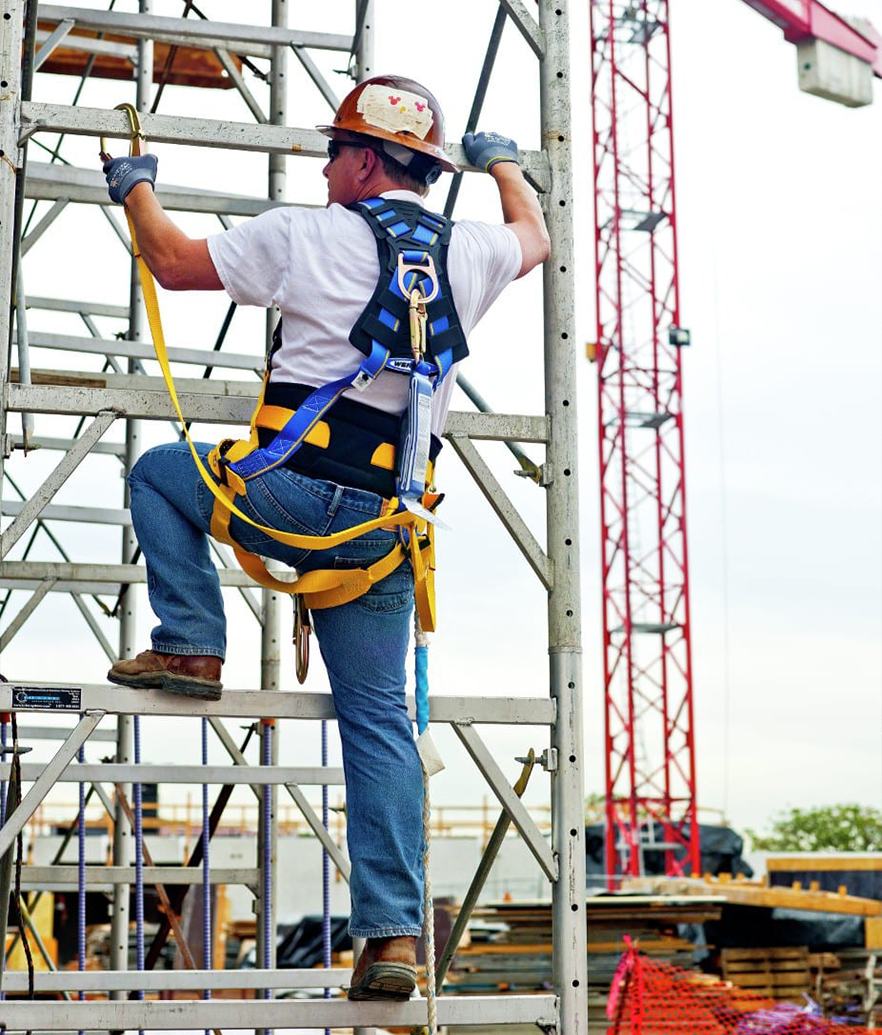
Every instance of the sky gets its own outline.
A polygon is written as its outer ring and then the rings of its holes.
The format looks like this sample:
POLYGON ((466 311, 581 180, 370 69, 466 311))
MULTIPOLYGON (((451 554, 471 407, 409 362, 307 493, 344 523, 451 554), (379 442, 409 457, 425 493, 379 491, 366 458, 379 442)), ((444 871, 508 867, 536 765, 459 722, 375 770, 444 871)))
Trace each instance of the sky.
MULTIPOLYGON (((681 313, 694 342, 684 357, 684 397, 699 807, 708 822, 724 817, 738 830, 764 829, 782 809, 851 801, 882 809, 882 120, 880 83, 872 106, 854 111, 798 92, 795 53, 776 28, 738 0, 671 0, 681 313)), ((449 531, 439 541, 439 629, 430 652, 433 693, 544 695, 548 686, 544 592, 448 448, 440 471, 449 531)), ((588 29, 584 4, 571 8, 578 371, 586 792, 603 791, 603 706, 595 368, 581 357, 595 334, 588 29)), ((455 141, 465 124, 496 4, 413 2, 403 22, 394 4, 377 3, 375 68, 416 77, 432 89, 446 110, 448 138, 455 141)), ((499 412, 542 412, 541 276, 538 271, 510 287, 472 336, 467 375, 499 412)), ((93 206, 71 207, 25 258, 27 293, 122 303, 127 297, 128 267, 118 239, 93 206)), ((11 678, 102 682, 107 663, 70 600, 51 594, 3 655, 3 673, 11 678)), ((538 77, 532 52, 508 25, 480 125, 513 136, 523 148, 539 148, 538 77)), ((266 189, 265 158, 241 153, 157 145, 163 183, 262 195, 266 189)), ((168 343, 210 348, 226 306, 224 295, 162 295, 168 343)), ((231 647, 223 678, 229 687, 257 687, 260 678, 258 625, 236 597, 229 598, 231 647)), ((432 784, 435 802, 479 802, 486 792, 476 771, 446 729, 436 734, 449 768, 432 784)), ((118 463, 94 456, 62 491, 57 502, 121 506, 118 463)), ((168 87, 160 111, 249 122, 252 116, 234 93, 168 87)), ((196 720, 145 721, 146 761, 195 760, 196 720)), ((502 446, 480 447, 541 541, 544 516, 542 490, 511 475, 513 463, 502 446)), ((119 534, 108 527, 65 524, 54 529, 75 559, 118 562, 119 534)), ((326 120, 330 110, 291 57, 288 124, 305 128, 326 120)), ((485 738, 512 779, 519 768, 512 757, 544 745, 542 729, 491 729, 485 738)), ((288 200, 324 204, 321 161, 289 158, 288 200)), ((457 212, 461 217, 501 219, 489 177, 466 176, 457 212)), ((352 4, 336 0, 291 13, 303 29, 348 31, 352 4)), ((283 732, 282 761, 307 765, 319 758, 317 727, 294 723, 283 732)), ((262 352, 263 313, 239 311, 226 346, 236 352, 262 352)), ((36 488, 58 455, 15 456, 8 469, 23 487, 36 488)), ((80 104, 104 108, 135 97, 131 83, 88 83, 80 104)), ((42 75, 34 98, 70 104, 74 80, 42 75)), ((84 333, 75 317, 31 311, 31 329, 84 333)), ((75 165, 97 169, 95 140, 70 139, 62 152, 75 165)), ((339 55, 314 54, 340 97, 348 87, 339 55)), ((34 366, 97 369, 75 356, 35 353, 34 366)), ((849 0, 849 11, 882 26, 882 0, 849 0)), ((184 216, 179 222, 195 237, 220 229, 213 216, 184 216)), ((153 617, 139 588, 138 649, 146 648, 153 617)), ((205 2, 205 12, 217 20, 241 20, 240 5, 205 2)), ((39 417, 38 434, 71 433, 71 422, 39 417)), ((144 445, 170 439, 168 424, 143 425, 144 445)), ((296 690, 291 652, 284 644, 282 689, 296 690)), ((547 800, 547 776, 536 774, 529 800, 547 800)), ((305 689, 328 688, 317 660, 305 689)), ((255 5, 255 21, 269 20, 268 2, 255 5)), ((59 559, 44 541, 31 556, 59 559)), ((180 5, 155 3, 155 13, 177 14, 180 5)), ((115 623, 101 618, 105 634, 115 643, 115 623)), ((121 325, 98 319, 108 337, 121 325)), ((432 196, 443 207, 443 180, 432 196)), ((453 408, 471 408, 461 395, 453 408)))

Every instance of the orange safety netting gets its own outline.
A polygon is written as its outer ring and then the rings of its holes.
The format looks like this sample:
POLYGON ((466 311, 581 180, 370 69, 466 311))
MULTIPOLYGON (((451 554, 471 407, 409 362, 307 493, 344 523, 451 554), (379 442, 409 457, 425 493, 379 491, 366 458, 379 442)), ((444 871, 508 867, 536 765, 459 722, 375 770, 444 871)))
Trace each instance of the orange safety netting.
POLYGON ((669 964, 654 961, 630 947, 621 958, 614 977, 607 1006, 607 1016, 610 1022, 606 1035, 867 1035, 868 1029, 823 1018, 815 1004, 808 1000, 802 1005, 777 1002, 746 989, 740 989, 719 981, 708 982, 705 977, 669 964))

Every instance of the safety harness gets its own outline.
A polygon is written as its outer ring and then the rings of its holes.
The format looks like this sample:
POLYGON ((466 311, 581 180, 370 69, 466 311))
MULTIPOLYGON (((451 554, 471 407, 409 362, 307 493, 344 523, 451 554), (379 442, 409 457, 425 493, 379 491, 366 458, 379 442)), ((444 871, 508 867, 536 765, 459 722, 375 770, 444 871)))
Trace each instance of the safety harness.
MULTIPOLYGON (((442 497, 427 491, 438 443, 433 446, 431 431, 432 397, 455 361, 468 354, 467 344, 454 307, 446 271, 446 254, 452 224, 442 216, 424 211, 419 204, 376 198, 349 206, 367 220, 377 238, 380 272, 377 288, 351 331, 350 340, 365 358, 349 375, 314 389, 270 382, 273 357, 281 342, 281 324, 268 355, 262 393, 254 412, 249 440, 223 440, 208 456, 209 465, 221 484, 210 523, 213 537, 232 546, 243 569, 262 585, 302 596, 305 608, 332 607, 355 599, 397 568, 409 554, 414 571, 416 600, 423 629, 434 630, 434 509, 442 497), (363 570, 306 572, 294 585, 273 578, 260 558, 244 550, 231 536, 229 526, 236 497, 246 495, 248 482, 281 465, 318 477, 338 475, 340 451, 331 449, 332 442, 345 442, 345 453, 362 457, 359 466, 373 468, 360 475, 356 467, 343 482, 376 490, 378 479, 394 487, 378 527, 398 526, 400 540, 388 555, 363 570), (363 392, 384 369, 409 378, 408 408, 402 418, 398 441, 388 441, 389 416, 352 400, 343 415, 329 413, 347 391, 363 392), (303 396, 295 409, 267 399, 303 396), (301 463, 299 453, 308 446, 315 452, 309 463, 301 463), (329 460, 314 454, 322 450, 330 454, 329 460), (376 436, 385 423, 386 435, 376 436)), ((367 522, 349 530, 333 543, 330 537, 309 537, 325 550, 378 526, 367 522)), ((264 530, 278 541, 291 542, 282 532, 264 530)))
MULTIPOLYGON (((351 333, 350 340, 365 357, 352 374, 311 391, 295 409, 268 400, 277 387, 269 383, 274 349, 269 350, 262 389, 252 417, 249 440, 223 440, 207 457, 213 479, 195 450, 179 401, 169 363, 153 277, 139 251, 133 223, 126 213, 155 349, 165 382, 199 473, 215 499, 211 521, 211 536, 231 546, 242 568, 261 586, 297 597, 298 612, 342 605, 360 597, 409 558, 413 567, 416 607, 422 629, 430 633, 435 627, 433 524, 439 523, 433 513, 443 496, 427 490, 432 476, 431 398, 454 363, 469 352, 453 303, 445 269, 451 222, 413 203, 376 198, 350 206, 369 222, 377 239, 380 270, 378 286, 351 333), (381 441, 371 454, 370 465, 394 477, 395 489, 376 518, 324 537, 286 532, 255 522, 236 505, 236 497, 247 495, 247 482, 279 465, 297 466, 296 453, 307 445, 328 451, 336 418, 327 413, 347 390, 363 391, 384 368, 410 377, 409 404, 402 420, 398 441, 381 441), (229 534, 233 515, 275 540, 298 550, 330 550, 377 529, 398 529, 398 542, 386 556, 363 569, 317 570, 304 573, 292 582, 273 577, 260 557, 243 549, 229 534)), ((118 106, 127 112, 131 126, 131 153, 138 156, 143 135, 136 110, 129 104, 118 106)), ((362 439, 352 421, 342 422, 351 446, 362 439)), ((364 417, 373 408, 352 403, 364 417)))

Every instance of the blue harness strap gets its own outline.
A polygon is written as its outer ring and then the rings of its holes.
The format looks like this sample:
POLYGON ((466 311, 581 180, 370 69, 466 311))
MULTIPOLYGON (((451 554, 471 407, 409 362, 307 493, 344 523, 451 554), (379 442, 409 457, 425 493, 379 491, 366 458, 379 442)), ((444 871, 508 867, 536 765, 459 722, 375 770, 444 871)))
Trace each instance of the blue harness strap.
POLYGON ((291 418, 266 447, 256 449, 240 460, 229 465, 232 470, 246 481, 260 474, 286 463, 300 447, 311 430, 345 391, 351 387, 362 389, 372 382, 385 366, 389 356, 388 350, 378 345, 352 374, 319 387, 301 403, 291 418))

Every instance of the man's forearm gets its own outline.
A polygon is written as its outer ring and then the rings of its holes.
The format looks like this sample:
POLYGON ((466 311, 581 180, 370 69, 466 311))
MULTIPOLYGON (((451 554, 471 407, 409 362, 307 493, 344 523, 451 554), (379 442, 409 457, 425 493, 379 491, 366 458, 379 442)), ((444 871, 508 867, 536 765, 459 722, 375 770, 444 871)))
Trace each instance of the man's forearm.
POLYGON ((151 187, 145 183, 135 185, 125 200, 125 206, 134 226, 140 252, 151 271, 161 282, 163 271, 175 264, 175 238, 183 235, 166 214, 157 200, 151 187))
POLYGON ((499 191, 504 221, 510 223, 526 220, 532 220, 544 226, 544 218, 535 193, 525 179, 519 166, 510 162, 500 162, 491 167, 490 174, 496 182, 499 191))
POLYGON ((496 182, 499 192, 504 221, 515 233, 521 245, 523 261, 519 275, 523 275, 536 265, 546 260, 550 251, 550 240, 537 196, 525 179, 518 165, 512 162, 498 162, 491 167, 489 172, 496 182))
POLYGON ((221 289, 223 286, 219 279, 209 254, 206 240, 192 240, 169 218, 156 198, 152 189, 147 183, 138 183, 125 198, 125 206, 132 219, 140 252, 152 273, 164 288, 171 290, 221 289))

